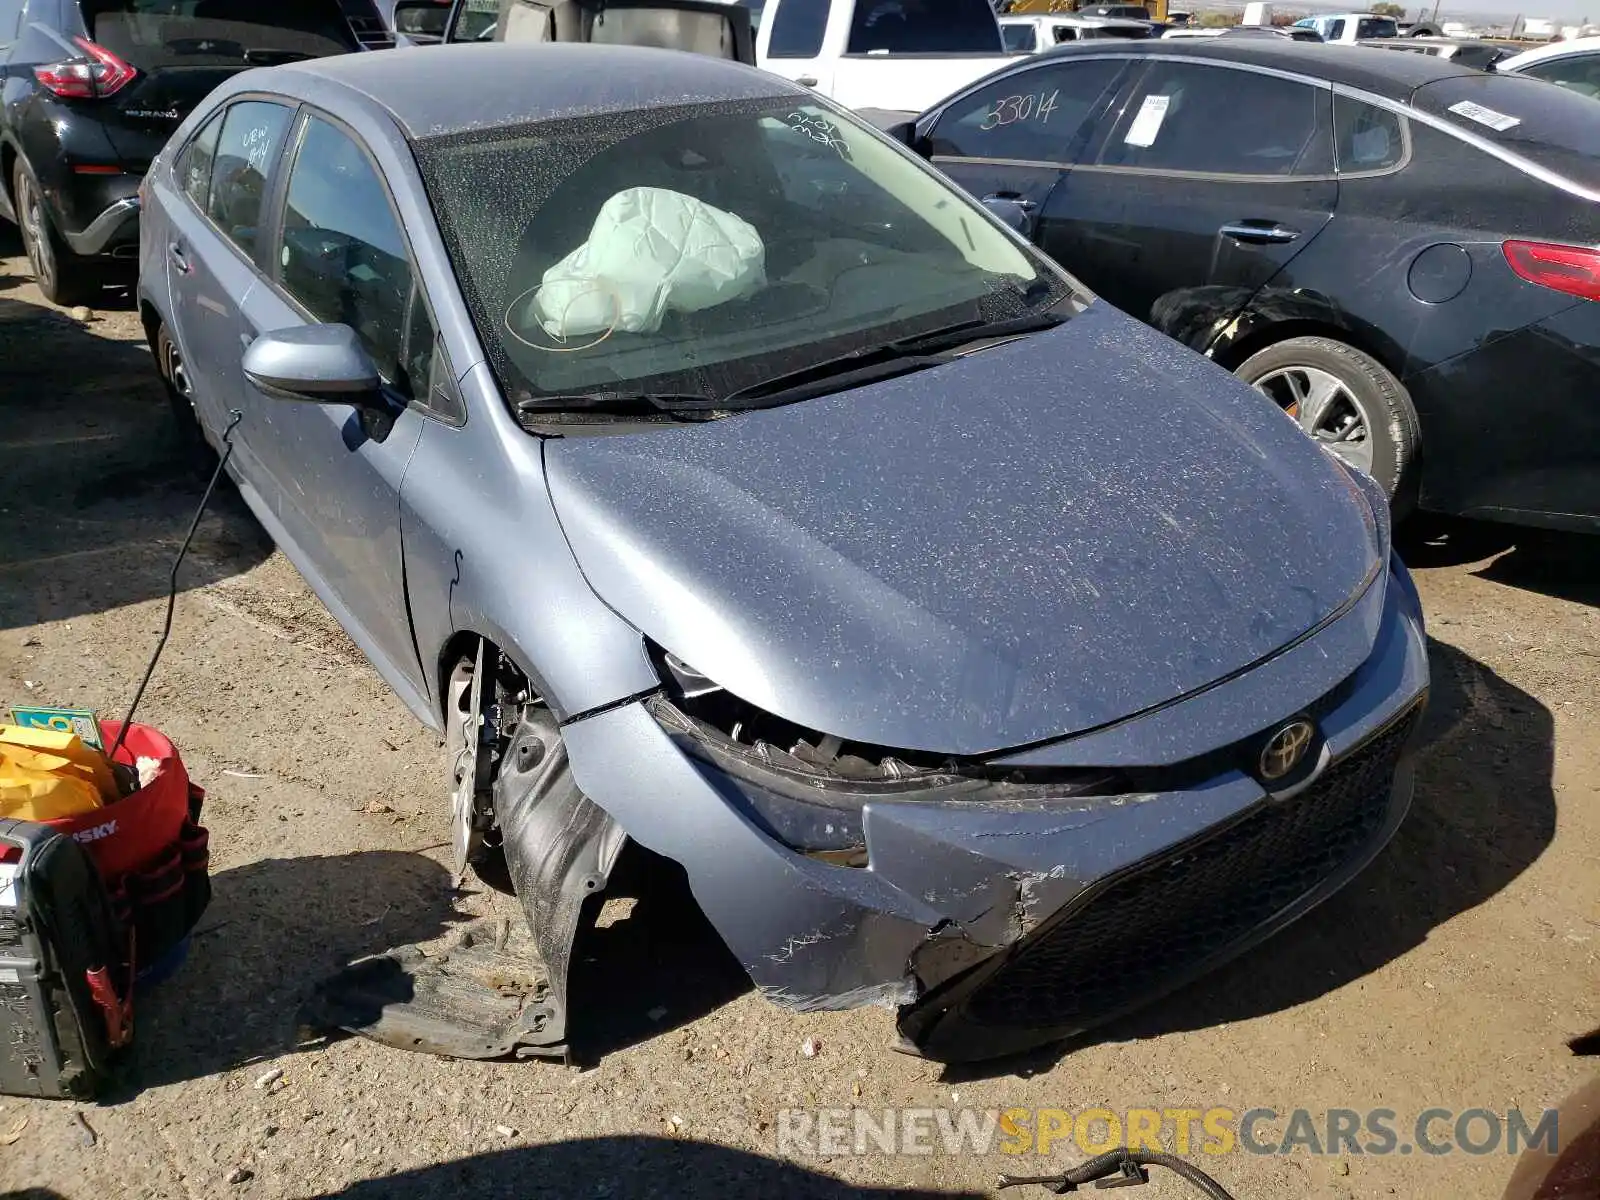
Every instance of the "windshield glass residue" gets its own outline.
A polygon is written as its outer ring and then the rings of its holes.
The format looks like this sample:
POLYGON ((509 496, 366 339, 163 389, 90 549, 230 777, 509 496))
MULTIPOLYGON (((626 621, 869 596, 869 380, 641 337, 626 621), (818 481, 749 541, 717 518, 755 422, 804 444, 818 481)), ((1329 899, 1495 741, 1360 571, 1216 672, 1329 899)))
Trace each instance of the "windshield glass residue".
POLYGON ((780 98, 591 116, 425 140, 417 148, 427 190, 490 362, 509 402, 604 391, 721 397, 821 362, 958 325, 1026 317, 1083 294, 1069 277, 1000 230, 974 201, 879 135, 831 108, 780 98))

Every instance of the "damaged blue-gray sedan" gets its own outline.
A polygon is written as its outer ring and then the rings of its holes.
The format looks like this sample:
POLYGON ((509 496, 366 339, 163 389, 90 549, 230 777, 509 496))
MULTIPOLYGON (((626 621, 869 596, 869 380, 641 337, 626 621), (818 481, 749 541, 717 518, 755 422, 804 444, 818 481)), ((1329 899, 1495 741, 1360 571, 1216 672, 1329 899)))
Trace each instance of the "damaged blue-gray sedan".
POLYGON ((1411 798, 1409 756, 1428 683, 1422 617, 1408 574, 1391 553, 1385 496, 1244 383, 1104 304, 903 148, 802 87, 730 62, 626 47, 499 45, 316 60, 233 77, 187 120, 146 180, 140 306, 177 410, 216 446, 237 409, 230 471, 265 527, 401 698, 450 742, 457 869, 503 854, 549 980, 461 1053, 560 1053, 583 1014, 568 1011, 570 946, 628 839, 681 864, 701 908, 766 997, 797 1009, 892 1005, 903 1048, 948 1061, 993 1056, 1074 1034, 1181 984, 1279 929, 1345 884, 1391 837, 1411 798))

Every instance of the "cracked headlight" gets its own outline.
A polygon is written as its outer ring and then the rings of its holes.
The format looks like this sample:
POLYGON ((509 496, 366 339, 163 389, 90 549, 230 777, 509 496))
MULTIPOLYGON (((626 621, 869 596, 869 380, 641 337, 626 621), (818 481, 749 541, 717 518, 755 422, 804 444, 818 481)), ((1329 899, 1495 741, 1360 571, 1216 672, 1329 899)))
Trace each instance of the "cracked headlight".
POLYGON ((1105 794, 1118 779, 1112 773, 1054 769, 1029 771, 989 766, 981 761, 870 746, 806 728, 750 705, 667 651, 651 647, 664 688, 645 705, 666 732, 734 800, 776 840, 806 854, 843 865, 867 865, 861 810, 872 800, 1008 801, 1105 794))

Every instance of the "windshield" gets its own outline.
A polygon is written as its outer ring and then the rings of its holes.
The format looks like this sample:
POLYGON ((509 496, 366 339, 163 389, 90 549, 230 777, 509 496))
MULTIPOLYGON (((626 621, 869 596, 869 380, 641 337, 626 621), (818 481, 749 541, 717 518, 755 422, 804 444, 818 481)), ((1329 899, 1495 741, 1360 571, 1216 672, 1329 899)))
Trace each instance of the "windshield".
POLYGON ((274 0, 269 6, 258 0, 94 0, 84 5, 90 38, 136 67, 146 69, 233 64, 263 65, 343 53, 357 48, 355 40, 337 0, 274 0))
POLYGON ((1043 311, 1082 291, 1058 269, 1006 234, 973 201, 893 143, 830 107, 778 98, 608 114, 425 140, 418 145, 418 160, 458 277, 504 394, 512 401, 606 390, 720 397, 832 358, 966 322, 999 321, 1043 311))

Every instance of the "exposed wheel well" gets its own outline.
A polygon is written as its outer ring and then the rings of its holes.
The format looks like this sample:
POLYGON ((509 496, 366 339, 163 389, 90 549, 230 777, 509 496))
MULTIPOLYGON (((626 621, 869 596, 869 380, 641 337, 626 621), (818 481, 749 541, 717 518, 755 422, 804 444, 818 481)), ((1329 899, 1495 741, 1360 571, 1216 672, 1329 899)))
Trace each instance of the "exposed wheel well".
POLYGON ((1253 331, 1217 351, 1212 357, 1217 364, 1230 371, 1235 370, 1251 356, 1268 347, 1291 338, 1308 336, 1323 337, 1343 343, 1372 357, 1399 379, 1402 365, 1393 359, 1393 355, 1355 331, 1327 322, 1310 319, 1291 319, 1272 324, 1253 331))
POLYGON ((0 187, 15 214, 15 199, 12 180, 14 168, 18 155, 14 146, 7 142, 0 142, 0 187))

